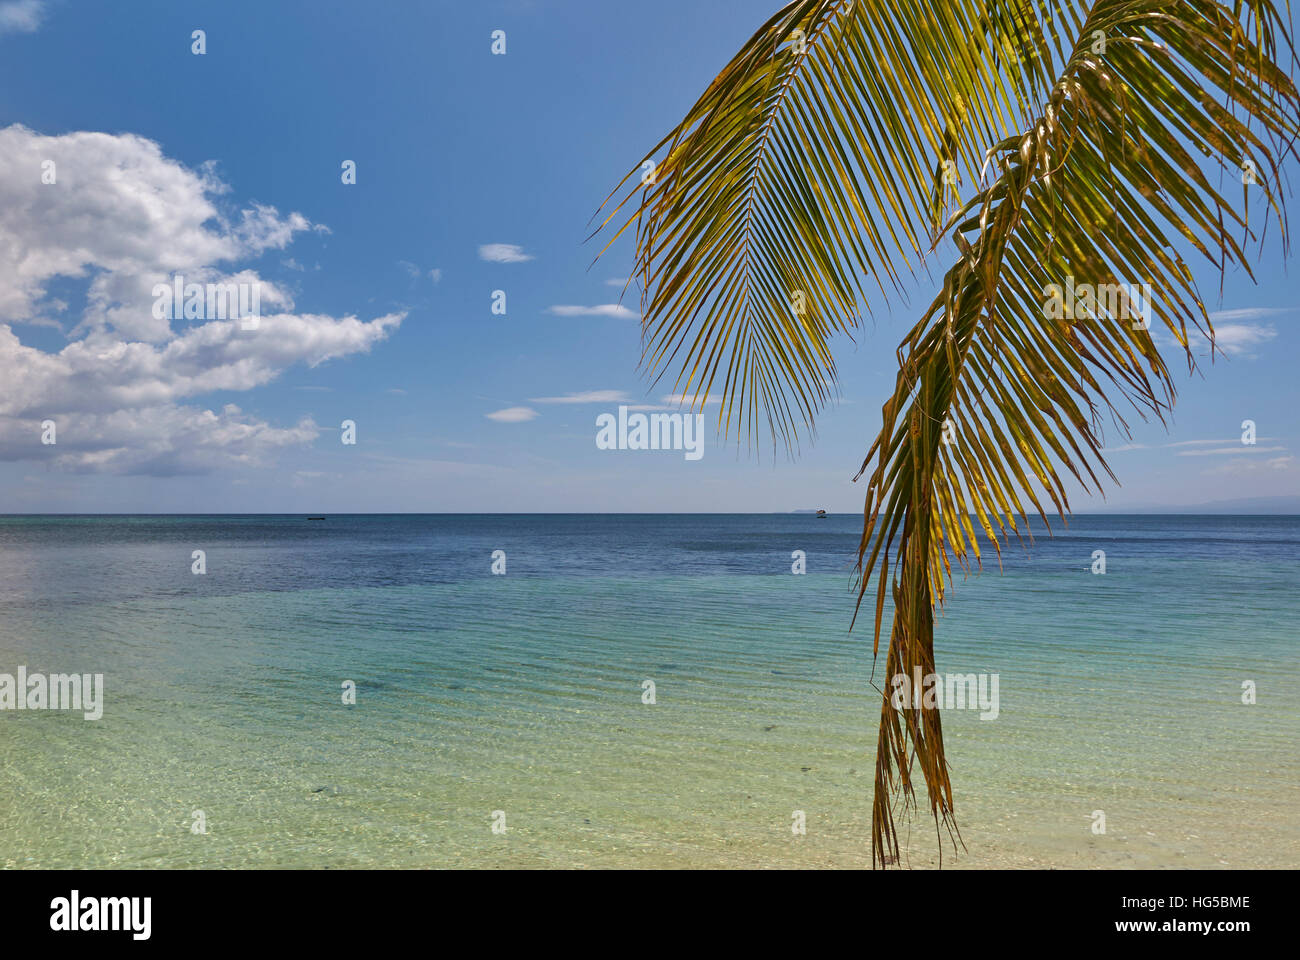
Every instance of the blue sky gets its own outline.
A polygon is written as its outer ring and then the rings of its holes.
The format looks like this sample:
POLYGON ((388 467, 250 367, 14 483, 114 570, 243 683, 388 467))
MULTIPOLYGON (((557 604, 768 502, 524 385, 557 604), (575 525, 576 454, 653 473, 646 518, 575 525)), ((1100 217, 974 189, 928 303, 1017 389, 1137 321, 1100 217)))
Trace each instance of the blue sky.
MULTIPOLYGON (((883 308, 838 354, 842 400, 819 418, 817 439, 793 462, 736 448, 709 431, 703 459, 688 463, 679 452, 597 450, 595 418, 624 402, 663 405, 672 381, 653 386, 641 375, 636 289, 617 305, 632 253, 622 242, 594 266, 587 222, 611 188, 685 111, 738 46, 777 8, 774 0, 667 0, 653 7, 617 0, 331 3, 290 2, 89 3, 0 0, 0 209, 0 393, 0 512, 736 511, 861 510, 863 491, 851 481, 878 426, 880 404, 892 384, 895 346, 931 292, 883 308), (188 264, 191 271, 255 277, 280 295, 262 335, 227 350, 184 319, 158 330, 139 299, 153 277, 188 264), (60 182, 40 185, 40 159, 57 157, 60 182), (58 444, 41 445, 39 425, 47 415, 59 425, 58 444), (356 421, 357 444, 341 444, 339 425, 356 421), (492 55, 492 31, 505 30, 507 55, 492 55), (506 291, 506 316, 491 313, 493 290, 506 291), (341 183, 342 161, 356 161, 356 185, 341 183), (191 53, 193 30, 205 30, 206 54, 191 53)), ((1111 464, 1123 483, 1102 500, 1075 497, 1074 509, 1175 509, 1217 500, 1298 495, 1294 291, 1271 228, 1257 269, 1258 283, 1230 274, 1219 302, 1217 271, 1197 268, 1230 355, 1189 378, 1177 364, 1180 394, 1171 430, 1135 422, 1131 442, 1110 429, 1111 464), (1257 422, 1256 446, 1239 443, 1244 418, 1257 422)))

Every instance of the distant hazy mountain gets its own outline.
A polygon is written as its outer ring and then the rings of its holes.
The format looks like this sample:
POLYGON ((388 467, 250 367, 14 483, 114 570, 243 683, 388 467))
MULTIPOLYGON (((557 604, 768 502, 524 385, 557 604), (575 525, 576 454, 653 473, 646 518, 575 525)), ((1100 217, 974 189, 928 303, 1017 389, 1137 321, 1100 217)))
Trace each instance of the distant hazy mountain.
POLYGON ((1300 514, 1300 495, 1289 495, 1216 500, 1192 505, 1180 505, 1172 506, 1156 504, 1135 505, 1104 510, 1078 510, 1077 513, 1150 514, 1234 514, 1281 515, 1300 514))
POLYGON ((1300 496, 1293 495, 1219 500, 1208 502, 1194 508, 1188 508, 1181 512, 1260 514, 1300 514, 1300 496))

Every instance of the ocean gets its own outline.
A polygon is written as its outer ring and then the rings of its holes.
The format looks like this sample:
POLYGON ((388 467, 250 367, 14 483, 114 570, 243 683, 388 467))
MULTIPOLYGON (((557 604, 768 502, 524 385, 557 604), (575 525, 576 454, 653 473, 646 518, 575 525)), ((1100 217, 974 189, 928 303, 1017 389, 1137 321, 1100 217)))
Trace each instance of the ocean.
MULTIPOLYGON (((0 516, 0 674, 102 674, 102 718, 88 721, 79 710, 0 710, 0 865, 7 867, 869 867, 871 795, 884 649, 874 665, 869 611, 851 633, 852 580, 861 516, 759 515, 103 516, 0 516)), ((903 830, 906 865, 957 867, 1293 867, 1300 862, 1300 657, 1300 517, 1081 515, 997 556, 987 553, 982 574, 957 578, 935 626, 938 671, 998 677, 997 719, 956 708, 943 715, 962 848, 939 844, 925 802, 903 830)))

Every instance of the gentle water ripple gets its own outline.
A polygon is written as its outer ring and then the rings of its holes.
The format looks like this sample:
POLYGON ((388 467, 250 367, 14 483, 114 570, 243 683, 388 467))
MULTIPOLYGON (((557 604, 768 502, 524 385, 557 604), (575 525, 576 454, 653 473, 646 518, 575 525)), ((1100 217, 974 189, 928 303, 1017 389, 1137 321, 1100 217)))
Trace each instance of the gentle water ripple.
MULTIPOLYGON (((876 724, 869 625, 847 634, 859 518, 762 517, 494 517, 266 518, 0 518, 0 670, 104 672, 108 702, 100 722, 58 712, 0 713, 0 864, 8 866, 865 866, 876 724), (790 552, 806 550, 809 575, 790 576, 790 552), (508 575, 489 574, 491 550, 507 550, 508 575), (191 550, 207 550, 208 575, 190 574, 191 550), (806 811, 808 836, 791 835, 791 811, 806 811), (340 703, 341 681, 357 682, 358 704, 340 703), (490 832, 491 811, 506 810, 508 833, 490 832), (210 823, 206 837, 187 829, 198 808, 210 823), (644 679, 656 682, 657 704, 641 703, 644 679)), ((966 710, 943 715, 966 853, 948 865, 1287 866, 1299 859, 1300 671, 1296 656, 1300 523, 1294 518, 1081 518, 1064 538, 1038 541, 1030 558, 1010 549, 1003 567, 957 583, 936 628, 941 671, 1000 675, 1000 717, 991 723, 966 710), (1259 705, 1240 704, 1241 680, 1259 683, 1259 705), (1091 550, 1107 550, 1108 574, 1090 574, 1091 550), (1089 831, 1095 809, 1107 811, 1107 835, 1089 831)), ((933 825, 916 820, 912 864, 934 864, 933 825)))

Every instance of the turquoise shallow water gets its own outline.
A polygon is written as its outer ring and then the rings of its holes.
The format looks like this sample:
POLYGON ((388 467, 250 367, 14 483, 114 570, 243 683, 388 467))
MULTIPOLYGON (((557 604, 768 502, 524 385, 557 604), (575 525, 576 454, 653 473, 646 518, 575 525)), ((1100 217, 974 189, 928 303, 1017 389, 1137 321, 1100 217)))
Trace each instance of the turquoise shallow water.
MULTIPOLYGON (((51 711, 0 712, 0 860, 8 867, 153 866, 866 866, 877 711, 868 632, 846 632, 854 601, 847 589, 860 519, 768 516, 190 518, 0 518, 0 670, 104 673, 104 719, 51 711), (791 550, 807 553, 808 575, 790 575, 791 550), (490 574, 492 550, 507 551, 507 575, 490 574), (207 575, 190 573, 192 550, 207 551, 207 575), (357 704, 341 703, 342 681, 357 683, 357 704), (654 680, 656 704, 642 703, 642 681, 654 680), (790 831, 795 810, 805 813, 807 835, 790 831), (492 832, 494 811, 504 812, 505 833, 492 832), (201 809, 208 833, 189 829, 201 809)), ((999 674, 1000 716, 989 723, 968 710, 944 713, 964 853, 944 849, 945 866, 1294 866, 1299 862, 1300 676, 1295 635, 1300 577, 1300 519, 1287 517, 1078 517, 1064 534, 958 585, 936 631, 940 671, 999 674), (1107 551, 1107 574, 1090 574, 1092 550, 1107 551), (1258 704, 1240 703, 1242 680, 1258 683, 1258 704), (1107 833, 1092 833, 1093 811, 1105 811, 1107 833)), ((916 867, 938 863, 933 822, 914 819, 908 861, 916 867)))

